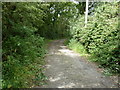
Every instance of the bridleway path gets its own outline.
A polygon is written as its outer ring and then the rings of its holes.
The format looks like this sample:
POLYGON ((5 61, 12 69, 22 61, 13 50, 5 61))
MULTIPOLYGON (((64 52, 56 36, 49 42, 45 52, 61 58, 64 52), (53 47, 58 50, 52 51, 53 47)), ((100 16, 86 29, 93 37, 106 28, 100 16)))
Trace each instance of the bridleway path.
POLYGON ((64 43, 64 39, 60 40, 55 40, 49 43, 48 53, 45 59, 47 63, 46 66, 45 74, 48 78, 48 80, 47 85, 43 85, 42 88, 116 88, 117 86, 109 76, 106 76, 102 74, 102 73, 97 70, 99 68, 94 64, 92 64, 92 63, 88 61, 83 59, 79 54, 67 48, 63 43, 64 43))

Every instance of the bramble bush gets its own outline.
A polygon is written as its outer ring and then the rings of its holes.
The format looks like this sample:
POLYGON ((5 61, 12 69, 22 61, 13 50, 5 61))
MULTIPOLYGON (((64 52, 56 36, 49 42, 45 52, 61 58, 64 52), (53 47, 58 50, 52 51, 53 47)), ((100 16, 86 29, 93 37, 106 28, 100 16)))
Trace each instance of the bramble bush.
POLYGON ((120 57, 120 48, 119 39, 120 41, 118 22, 118 3, 95 3, 93 14, 88 17, 88 23, 87 27, 84 27, 84 15, 83 17, 85 6, 85 2, 77 4, 69 2, 65 3, 47 2, 49 3, 43 2, 37 2, 33 3, 27 2, 24 3, 20 2, 5 2, 3 3, 2 4, 2 22, 2 30, 3 28, 2 35, 2 67, 3 65, 2 72, 2 87, 5 88, 24 88, 33 87, 36 85, 42 85, 44 81, 46 78, 43 73, 44 57, 46 52, 45 47, 45 38, 49 39, 53 39, 66 37, 71 36, 72 39, 70 40, 69 47, 71 47, 71 49, 75 49, 77 51, 81 50, 80 52, 81 53, 86 53, 86 51, 95 57, 93 61, 99 62, 102 66, 107 68, 113 72, 114 73, 119 73, 120 63, 119 59, 120 57), (83 50, 85 52, 81 52, 83 50), (86 50, 83 49, 85 48, 86 50))
POLYGON ((46 43, 45 45, 46 38, 49 39, 53 39, 67 37, 68 35, 68 31, 67 31, 69 19, 67 18, 70 18, 75 15, 76 10, 77 9, 73 6, 76 5, 69 2, 65 3, 47 2, 49 3, 43 2, 37 2, 33 3, 29 2, 3 2, 2 5, 3 9, 2 12, 3 16, 2 18, 3 22, 2 27, 3 31, 2 32, 3 52, 2 56, 3 60, 2 67, 3 65, 3 76, 2 83, 3 81, 2 87, 5 88, 26 88, 31 87, 37 84, 38 86, 44 83, 44 80, 46 80, 46 77, 44 76, 43 69, 44 60, 43 59, 45 55, 46 51, 45 49, 46 43))
POLYGON ((45 49, 44 44, 45 46, 44 40, 45 39, 38 36, 31 35, 30 37, 23 38, 19 36, 12 36, 4 42, 3 43, 3 80, 4 78, 3 84, 3 88, 8 88, 12 87, 16 88, 25 87, 30 87, 31 84, 31 87, 33 83, 32 83, 36 77, 33 77, 36 75, 43 72, 39 71, 39 70, 43 68, 39 66, 44 64, 43 58, 45 53, 45 49))
POLYGON ((99 3, 98 4, 95 8, 94 13, 94 15, 89 15, 88 20, 88 22, 87 27, 84 27, 84 16, 79 16, 78 20, 73 22, 71 22, 71 29, 70 27, 71 36, 72 38, 77 40, 79 42, 86 48, 87 52, 91 54, 94 58, 94 60, 92 57, 92 61, 96 61, 97 62, 102 66, 108 69, 110 72, 115 73, 119 73, 120 71, 120 65, 119 67, 120 61, 120 45, 119 40, 120 40, 118 24, 118 3, 114 2, 110 3, 101 3, 103 2, 99 3))
MULTIPOLYGON (((35 12, 37 8, 36 7, 37 4, 23 3, 3 3, 3 39, 2 48, 3 46, 2 56, 3 60, 2 65, 3 66, 2 71, 2 88, 26 88, 31 87, 38 84, 39 86, 44 81, 46 77, 44 76, 43 71, 43 67, 42 67, 44 64, 45 63, 43 59, 46 52, 44 38, 39 36, 34 33, 38 29, 34 26, 33 25, 32 20, 36 20, 35 24, 37 22, 39 18, 42 18, 42 16, 38 18, 38 19, 35 17, 37 13, 36 14, 35 12), (34 14, 29 15, 28 15, 27 11, 29 11, 29 14, 32 10, 34 13, 34 14), (25 11, 21 10, 25 7, 25 11), (39 80, 39 84, 38 82, 39 80), (22 11, 24 12, 21 12, 22 11)), ((42 20, 40 20, 39 21, 42 25, 42 20)))

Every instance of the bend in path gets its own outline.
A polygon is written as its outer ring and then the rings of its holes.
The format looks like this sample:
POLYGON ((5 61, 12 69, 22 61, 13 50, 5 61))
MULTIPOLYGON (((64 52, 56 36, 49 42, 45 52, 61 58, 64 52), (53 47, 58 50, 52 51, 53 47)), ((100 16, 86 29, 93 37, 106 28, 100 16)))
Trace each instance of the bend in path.
POLYGON ((49 52, 45 59, 46 59, 47 65, 46 64, 46 69, 45 73, 46 75, 49 79, 47 85, 42 86, 42 88, 115 88, 118 86, 114 84, 114 83, 110 78, 103 75, 99 72, 97 70, 96 66, 90 63, 88 63, 84 60, 82 59, 80 55, 76 53, 71 50, 67 49, 67 47, 63 45, 64 40, 55 40, 49 44, 49 52))

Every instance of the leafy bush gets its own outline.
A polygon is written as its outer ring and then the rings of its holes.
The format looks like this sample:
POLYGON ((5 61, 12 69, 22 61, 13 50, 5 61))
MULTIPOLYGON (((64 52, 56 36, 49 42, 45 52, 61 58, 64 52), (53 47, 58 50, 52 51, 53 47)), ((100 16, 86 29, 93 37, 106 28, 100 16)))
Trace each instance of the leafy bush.
POLYGON ((14 36, 16 37, 10 37, 7 42, 6 40, 3 44, 3 79, 4 79, 3 83, 3 87, 6 88, 6 87, 8 88, 12 87, 16 88, 23 87, 30 87, 30 86, 36 77, 34 76, 36 75, 43 72, 39 71, 39 70, 43 68, 39 66, 43 64, 44 64, 43 58, 45 53, 44 43, 44 39, 40 37, 34 36, 33 36, 23 39, 18 36, 14 36))
POLYGON ((111 70, 111 72, 115 73, 119 73, 120 72, 119 67, 120 69, 119 63, 120 65, 120 47, 119 40, 120 40, 119 36, 118 19, 118 3, 114 2, 115 3, 98 3, 97 7, 93 7, 95 8, 94 13, 94 15, 89 16, 88 19, 88 23, 87 27, 84 27, 84 16, 80 16, 77 21, 73 22, 71 22, 71 30, 70 28, 72 38, 74 38, 79 42, 82 44, 83 44, 87 51, 89 53, 95 57, 94 61, 95 61, 99 62, 102 66, 111 70))
MULTIPOLYGON (((38 30, 36 25, 34 27, 32 20, 37 20, 34 23, 37 23, 38 19, 42 18, 42 16, 37 19, 36 16, 36 4, 24 3, 3 3, 3 41, 2 45, 3 47, 2 56, 3 60, 2 64, 3 68, 2 68, 3 80, 2 87, 5 88, 26 88, 31 87, 37 84, 41 84, 45 79, 45 77, 43 73, 43 67, 44 61, 43 59, 46 52, 45 49, 45 45, 44 38, 40 37, 40 36, 35 34, 34 32, 38 30), (29 16, 28 13, 26 13, 28 10, 30 12, 29 14, 33 12, 30 11, 34 11, 34 13, 29 16), (27 8, 25 10, 25 12, 21 12, 23 8, 27 8), (39 83, 38 82, 39 80, 39 83)), ((38 20, 41 22, 42 22, 42 20, 38 20)), ((38 11, 40 11, 39 9, 38 11)))
POLYGON ((85 49, 82 44, 81 45, 78 41, 77 43, 77 40, 73 39, 71 39, 68 44, 68 47, 73 50, 79 53, 80 53, 81 56, 88 54, 87 53, 85 49))
POLYGON ((42 65, 43 67, 44 62, 43 58, 45 53, 45 45, 44 38, 53 39, 67 37, 68 33, 67 29, 68 29, 69 18, 75 15, 76 10, 74 6, 76 4, 69 3, 71 2, 65 3, 59 3, 50 2, 52 3, 41 2, 37 2, 33 3, 27 2, 24 3, 20 2, 4 2, 2 6, 3 8, 2 13, 3 25, 2 23, 3 35, 3 56, 2 54, 3 60, 3 64, 2 62, 3 68, 3 88, 20 88, 29 87, 33 85, 34 79, 38 84, 42 84, 41 81, 44 81, 45 77, 42 70, 43 70, 42 65))

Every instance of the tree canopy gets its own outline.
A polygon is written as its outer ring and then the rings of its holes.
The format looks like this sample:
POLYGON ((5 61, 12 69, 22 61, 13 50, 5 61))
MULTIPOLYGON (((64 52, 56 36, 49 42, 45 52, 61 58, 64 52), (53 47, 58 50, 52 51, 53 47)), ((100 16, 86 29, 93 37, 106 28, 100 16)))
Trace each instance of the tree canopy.
POLYGON ((3 8, 2 13, 2 19, 3 23, 2 24, 3 34, 2 38, 3 42, 3 52, 2 56, 3 60, 2 66, 3 64, 3 88, 24 88, 34 86, 33 83, 38 85, 42 85, 46 78, 42 72, 44 63, 44 58, 47 51, 46 50, 46 40, 49 39, 70 38, 69 44, 71 44, 71 46, 74 41, 81 43, 87 51, 87 52, 95 57, 93 61, 99 62, 100 65, 107 68, 113 73, 119 73, 119 68, 120 68, 119 64, 120 52, 119 35, 118 20, 118 3, 114 2, 115 3, 110 3, 90 2, 89 5, 89 10, 88 23, 87 27, 84 27, 84 23, 85 15, 84 17, 85 7, 85 2, 79 2, 78 4, 71 2, 33 2, 35 3, 29 2, 3 2, 2 5, 3 8), (36 67, 41 67, 39 68, 36 67))

